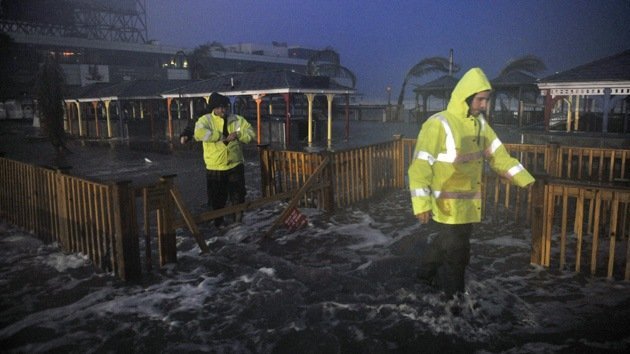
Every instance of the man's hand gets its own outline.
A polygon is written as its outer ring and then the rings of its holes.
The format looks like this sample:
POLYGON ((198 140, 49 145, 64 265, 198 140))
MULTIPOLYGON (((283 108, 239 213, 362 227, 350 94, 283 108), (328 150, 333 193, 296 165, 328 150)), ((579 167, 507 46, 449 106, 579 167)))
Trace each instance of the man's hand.
POLYGON ((417 219, 419 220, 421 224, 425 224, 429 222, 431 218, 432 215, 430 211, 428 211, 418 214, 416 214, 417 219))
POLYGON ((237 139, 237 132, 233 132, 228 135, 228 136, 223 139, 223 141, 228 142, 232 141, 237 139))
POLYGON ((185 136, 181 136, 180 139, 180 143, 182 144, 186 144, 188 142, 189 138, 190 137, 183 135, 185 136))

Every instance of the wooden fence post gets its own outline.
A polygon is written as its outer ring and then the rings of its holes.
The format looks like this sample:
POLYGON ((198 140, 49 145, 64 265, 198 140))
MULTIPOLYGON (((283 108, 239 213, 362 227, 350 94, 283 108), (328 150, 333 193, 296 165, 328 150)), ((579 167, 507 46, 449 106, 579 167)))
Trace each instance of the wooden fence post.
POLYGON ((269 196, 272 194, 270 186, 270 173, 271 163, 269 158, 270 154, 269 145, 267 144, 258 145, 259 152, 261 179, 261 192, 263 197, 269 196))
POLYGON ((177 263, 176 237, 173 225, 174 217, 174 207, 172 199, 170 196, 170 191, 172 188, 175 175, 166 176, 160 177, 160 183, 164 188, 161 189, 165 191, 160 207, 157 211, 158 217, 158 246, 159 250, 160 266, 163 266, 168 263, 177 263))
POLYGON ((335 152, 330 152, 322 154, 322 161, 327 158, 329 158, 331 162, 326 165, 325 169, 322 174, 323 184, 328 186, 324 188, 323 193, 324 196, 324 203, 323 208, 328 212, 333 212, 335 208, 335 203, 334 178, 333 167, 335 159, 335 152))
POLYGON ((548 176, 546 175, 537 175, 536 180, 532 187, 531 200, 531 234, 532 244, 530 264, 543 265, 543 244, 544 240, 543 236, 544 226, 544 208, 545 200, 544 191, 548 176))
POLYGON ((135 200, 130 181, 122 181, 112 185, 114 241, 116 253, 116 262, 115 273, 122 279, 126 281, 136 280, 140 279, 141 271, 139 252, 139 242, 137 230, 135 211, 135 200))
POLYGON ((68 210, 68 192, 66 186, 66 181, 64 175, 68 174, 70 167, 58 167, 56 170, 55 179, 56 197, 57 209, 58 213, 57 217, 58 229, 57 239, 66 251, 70 251, 69 219, 68 210))
POLYGON ((547 154, 546 159, 547 162, 546 167, 546 172, 549 176, 554 177, 560 177, 561 173, 561 166, 558 166, 559 161, 558 157, 559 145, 560 144, 554 143, 547 144, 546 153, 547 154))

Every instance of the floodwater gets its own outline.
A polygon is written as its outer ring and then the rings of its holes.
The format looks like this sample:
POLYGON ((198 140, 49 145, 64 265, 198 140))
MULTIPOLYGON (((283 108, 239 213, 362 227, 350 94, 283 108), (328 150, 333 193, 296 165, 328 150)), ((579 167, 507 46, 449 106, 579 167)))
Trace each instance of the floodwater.
MULTIPOLYGON (((387 195, 329 214, 313 209, 300 209, 308 218, 308 226, 292 234, 281 228, 270 241, 261 238, 287 204, 278 202, 245 214, 243 223, 218 231, 209 223, 200 226, 212 252, 202 255, 187 230, 177 230, 178 263, 145 273, 142 282, 126 284, 107 272, 96 271, 85 254, 63 254, 55 244, 48 245, 0 220, 0 346, 3 352, 28 353, 51 352, 144 352, 277 353, 588 353, 629 352, 630 340, 630 284, 558 269, 557 265, 549 269, 530 265, 530 230, 511 223, 486 221, 476 227, 471 240, 471 263, 468 269, 466 293, 450 300, 414 279, 418 253, 432 236, 431 226, 420 226, 411 214, 407 191, 393 191, 387 195)), ((192 147, 179 148, 169 154, 129 149, 125 145, 69 142, 73 154, 57 160, 48 142, 26 138, 33 130, 0 121, 0 149, 7 157, 49 166, 72 166, 72 173, 103 180, 131 179, 137 184, 156 180, 159 176, 177 174, 176 183, 191 211, 198 212, 205 208, 205 183, 200 150, 192 147)), ((418 127, 412 124, 352 123, 350 141, 339 144, 363 143, 388 138, 397 133, 415 137, 418 127)), ((248 198, 259 197, 258 161, 253 149, 246 161, 248 198)))

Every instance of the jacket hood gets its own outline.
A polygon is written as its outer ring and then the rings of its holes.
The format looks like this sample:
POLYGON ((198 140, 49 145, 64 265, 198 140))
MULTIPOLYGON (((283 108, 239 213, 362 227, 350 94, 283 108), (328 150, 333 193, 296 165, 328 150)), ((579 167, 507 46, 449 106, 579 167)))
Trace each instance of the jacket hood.
POLYGON ((447 111, 459 117, 464 117, 468 116, 469 105, 465 102, 467 98, 479 92, 491 90, 492 88, 490 83, 483 71, 479 68, 473 68, 464 74, 464 75, 456 85, 452 93, 451 98, 447 107, 447 111))

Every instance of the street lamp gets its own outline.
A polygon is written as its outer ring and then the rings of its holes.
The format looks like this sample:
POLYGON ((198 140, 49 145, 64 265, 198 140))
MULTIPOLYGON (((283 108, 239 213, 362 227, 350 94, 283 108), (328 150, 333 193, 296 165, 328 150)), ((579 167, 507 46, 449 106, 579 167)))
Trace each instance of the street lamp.
POLYGON ((388 85, 386 88, 388 104, 387 102, 387 109, 386 120, 389 121, 391 120, 391 116, 390 118, 391 112, 391 85, 388 85))

